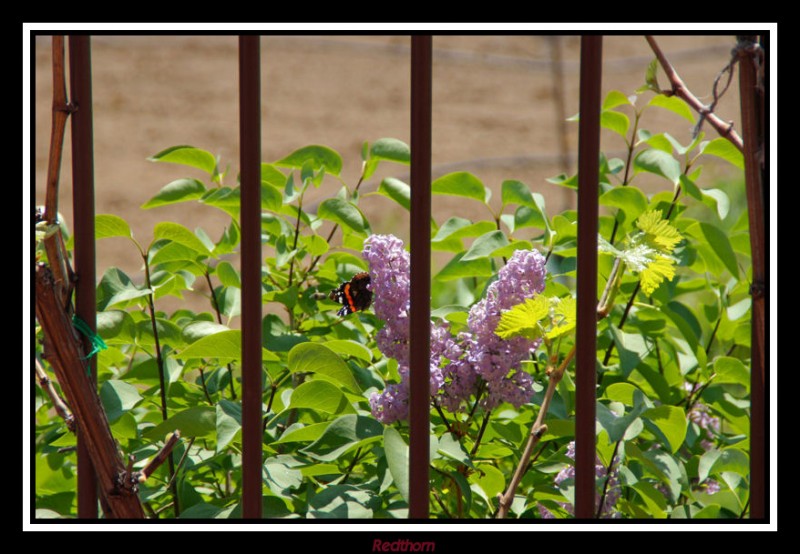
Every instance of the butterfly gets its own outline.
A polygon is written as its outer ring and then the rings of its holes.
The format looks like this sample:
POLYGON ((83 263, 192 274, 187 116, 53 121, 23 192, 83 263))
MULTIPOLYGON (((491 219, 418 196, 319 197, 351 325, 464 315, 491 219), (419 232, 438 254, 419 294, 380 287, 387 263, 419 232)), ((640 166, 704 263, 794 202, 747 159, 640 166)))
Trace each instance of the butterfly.
POLYGON ((366 309, 371 305, 373 293, 367 288, 371 281, 370 275, 366 272, 362 272, 353 276, 349 282, 342 283, 338 288, 331 291, 329 295, 330 299, 343 305, 337 312, 338 316, 343 317, 357 311, 362 311, 366 309))

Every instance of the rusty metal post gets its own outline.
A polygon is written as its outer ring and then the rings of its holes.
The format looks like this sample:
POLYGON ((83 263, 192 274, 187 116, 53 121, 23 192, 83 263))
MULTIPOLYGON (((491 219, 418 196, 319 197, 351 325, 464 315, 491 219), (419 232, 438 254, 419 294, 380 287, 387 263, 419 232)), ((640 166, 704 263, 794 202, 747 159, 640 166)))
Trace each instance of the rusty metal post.
MULTIPOLYGON (((74 252, 74 262, 77 279, 75 290, 75 312, 92 330, 96 332, 96 278, 94 215, 93 132, 91 63, 90 36, 70 36, 69 44, 70 95, 76 108, 71 124, 73 200, 75 245, 74 252)), ((78 475, 78 517, 92 519, 98 517, 96 473, 88 450, 79 433, 77 453, 78 475)), ((95 387, 97 382, 96 361, 94 357, 87 361, 95 387)), ((84 352, 90 352, 91 346, 84 336, 84 352)))
POLYGON ((745 172, 751 246, 752 270, 751 402, 750 463, 750 517, 754 519, 766 518, 766 435, 768 431, 765 414, 767 385, 766 362, 766 337, 765 304, 767 299, 764 183, 766 175, 765 128, 766 121, 764 117, 765 95, 766 51, 758 45, 756 36, 740 38, 740 95, 744 150, 745 172))
POLYGON ((240 120, 240 158, 241 192, 240 222, 241 228, 242 326, 242 408, 243 474, 242 515, 248 519, 259 519, 262 515, 262 371, 261 343, 262 321, 261 280, 260 167, 261 159, 260 58, 260 36, 243 36, 239 38, 240 120))
POLYGON ((411 204, 410 208, 411 234, 410 385, 410 394, 409 517, 413 519, 429 518, 429 453, 430 367, 430 252, 432 117, 432 36, 411 36, 411 204))
POLYGON ((594 518, 595 492, 595 477, 596 363, 596 333, 597 281, 598 189, 602 63, 602 36, 590 36, 581 38, 579 151, 578 214, 576 368, 576 401, 575 516, 579 518, 594 518))

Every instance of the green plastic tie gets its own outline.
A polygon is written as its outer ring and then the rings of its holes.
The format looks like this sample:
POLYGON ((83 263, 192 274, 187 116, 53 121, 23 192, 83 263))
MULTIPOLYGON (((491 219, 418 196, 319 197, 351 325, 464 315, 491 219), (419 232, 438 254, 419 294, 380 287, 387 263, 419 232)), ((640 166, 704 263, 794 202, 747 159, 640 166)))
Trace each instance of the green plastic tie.
POLYGON ((73 315, 72 320, 73 326, 77 329, 91 341, 93 347, 87 356, 82 359, 87 360, 102 350, 106 350, 107 346, 101 337, 92 331, 88 324, 76 315, 73 315))

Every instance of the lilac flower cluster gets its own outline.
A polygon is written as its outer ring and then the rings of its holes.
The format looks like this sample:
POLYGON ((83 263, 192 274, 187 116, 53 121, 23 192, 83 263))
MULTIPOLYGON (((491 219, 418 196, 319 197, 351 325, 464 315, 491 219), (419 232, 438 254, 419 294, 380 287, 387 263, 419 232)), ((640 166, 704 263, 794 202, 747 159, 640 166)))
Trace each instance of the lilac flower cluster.
MULTIPOLYGON (((468 316, 468 331, 453 337, 446 323, 434 323, 431 327, 430 392, 438 404, 453 412, 463 408, 472 395, 476 395, 479 383, 485 383, 486 393, 481 401, 483 408, 490 409, 505 401, 518 407, 529 401, 533 393, 531 376, 519 369, 520 362, 528 358, 540 342, 519 338, 503 341, 494 332, 503 311, 543 291, 545 278, 545 259, 538 251, 515 251, 505 267, 499 271, 497 280, 488 287, 486 297, 474 305, 468 316)), ((408 388, 410 283, 410 260, 401 240, 391 235, 372 235, 365 242, 363 254, 369 265, 375 312, 386 324, 377 335, 378 348, 387 356, 398 360, 401 383, 388 385, 381 394, 375 393, 370 400, 373 415, 386 424, 407 417, 408 388)))
MULTIPOLYGON (((595 509, 600 507, 601 498, 603 503, 600 517, 607 518, 618 518, 622 515, 613 509, 620 496, 621 489, 619 484, 618 467, 619 459, 617 455, 612 462, 611 471, 607 473, 607 469, 597 457, 595 467, 598 489, 596 493, 596 500, 595 509), (607 476, 608 482, 605 491, 605 497, 600 496, 607 476)), ((575 465, 570 465, 560 471, 555 478, 555 483, 559 484, 567 479, 575 479, 575 465)), ((539 503, 538 508, 541 517, 545 519, 552 519, 556 516, 539 503)), ((575 442, 573 441, 568 444, 566 455, 571 459, 575 460, 575 442)), ((568 513, 573 514, 573 505, 566 503, 559 503, 568 513)))

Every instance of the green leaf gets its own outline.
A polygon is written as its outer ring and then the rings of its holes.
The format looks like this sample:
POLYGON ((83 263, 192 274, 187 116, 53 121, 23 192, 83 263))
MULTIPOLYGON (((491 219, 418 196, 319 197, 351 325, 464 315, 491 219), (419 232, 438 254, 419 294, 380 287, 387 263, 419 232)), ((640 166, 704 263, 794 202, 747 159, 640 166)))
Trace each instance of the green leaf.
POLYGON ((182 331, 182 338, 188 345, 204 337, 225 331, 231 330, 227 326, 210 321, 200 320, 202 321, 194 321, 185 325, 182 331))
POLYGON ((126 274, 117 268, 112 267, 105 272, 98 285, 97 294, 97 307, 98 311, 103 311, 116 304, 128 301, 137 298, 146 296, 153 291, 147 288, 138 288, 130 279, 126 274))
POLYGON ((647 481, 640 480, 631 487, 639 494, 646 507, 647 513, 656 518, 666 518, 666 512, 667 506, 664 494, 647 481))
POLYGON ((361 360, 369 364, 372 360, 372 351, 361 343, 353 340, 329 340, 331 341, 326 341, 324 346, 341 356, 347 356, 361 360))
POLYGON ((238 271, 227 261, 221 261, 216 268, 216 274, 222 284, 229 287, 234 287, 241 288, 241 283, 238 271))
POLYGON ((739 169, 744 170, 744 162, 743 155, 729 140, 719 137, 708 142, 702 149, 702 154, 712 155, 720 158, 730 163, 739 169))
POLYGON ((704 203, 710 206, 715 206, 720 220, 724 220, 728 215, 730 208, 730 200, 727 194, 720 189, 711 188, 709 189, 702 189, 702 199, 704 203))
POLYGON ((292 393, 288 409, 306 408, 311 410, 333 414, 350 413, 354 412, 354 410, 338 387, 328 381, 322 380, 315 380, 302 383, 292 393))
POLYGON ((674 406, 663 405, 651 409, 645 412, 642 416, 646 426, 663 440, 672 453, 676 453, 683 443, 686 435, 687 427, 687 422, 685 413, 681 408, 674 406))
POLYGON ((715 377, 712 383, 734 383, 744 386, 749 392, 750 386, 750 372, 741 360, 735 358, 723 356, 715 359, 713 366, 715 377))
POLYGON ((521 182, 516 180, 507 180, 502 182, 501 193, 502 207, 511 204, 516 204, 533 208, 537 208, 536 204, 534 201, 533 196, 528 186, 521 182))
POLYGON ((148 159, 149 161, 174 163, 193 167, 201 170, 213 177, 217 172, 217 162, 214 156, 209 152, 190 146, 182 145, 169 148, 158 153, 148 159))
POLYGON ((383 434, 384 440, 384 448, 388 467, 394 482, 403 498, 408 502, 409 500, 409 480, 408 447, 397 430, 392 427, 386 427, 383 434))
POLYGON ((482 235, 496 228, 490 221, 481 221, 473 224, 470 220, 458 217, 451 217, 439 228, 436 234, 431 240, 433 242, 439 242, 450 239, 459 239, 467 237, 476 237, 482 235))
POLYGON ((601 205, 619 208, 625 215, 624 221, 633 222, 646 210, 648 201, 646 197, 638 188, 630 186, 624 187, 616 187, 607 191, 601 195, 599 201, 601 205))
POLYGON ((503 312, 495 332, 500 338, 507 340, 513 337, 520 336, 533 340, 541 338, 545 327, 539 322, 549 316, 550 310, 549 298, 539 295, 534 298, 530 298, 508 310, 503 312))
POLYGON ((628 413, 622 416, 618 416, 604 404, 599 401, 596 406, 597 414, 597 421, 601 428, 607 432, 610 442, 616 442, 622 440, 628 428, 647 408, 647 400, 643 393, 637 389, 633 395, 633 400, 634 406, 628 413))
POLYGON ((110 424, 114 422, 118 419, 125 413, 135 407, 142 399, 136 387, 123 381, 115 380, 108 380, 101 385, 99 395, 110 424))
POLYGON ((620 368, 624 376, 628 377, 631 371, 635 369, 648 354, 650 349, 647 344, 644 337, 639 333, 627 333, 618 329, 616 326, 611 325, 609 327, 616 345, 618 354, 620 361, 620 368))
POLYGON ((226 399, 221 399, 216 406, 216 425, 217 439, 216 452, 220 453, 230 444, 241 430, 242 407, 240 403, 236 402, 232 402, 226 399))
POLYGON ((382 138, 373 143, 370 149, 370 157, 373 159, 385 160, 407 165, 410 164, 410 149, 408 145, 402 141, 392 138, 382 138))
POLYGON ((342 168, 342 158, 337 152, 325 146, 317 145, 311 145, 298 149, 284 158, 274 163, 274 165, 301 169, 308 164, 316 172, 323 168, 325 172, 338 176, 342 168))
POLYGON ((470 248, 462 258, 463 261, 471 261, 483 258, 490 257, 495 251, 508 245, 509 241, 504 232, 496 230, 484 234, 477 238, 473 243, 470 248))
POLYGON ((455 172, 443 176, 433 181, 431 185, 433 195, 434 194, 459 196, 473 199, 483 203, 487 197, 487 192, 482 182, 475 176, 467 172, 455 172))
POLYGON ((705 222, 699 222, 700 228, 705 239, 710 244, 713 251, 733 276, 738 279, 739 275, 736 257, 727 234, 715 226, 705 222))
POLYGON ((108 344, 131 344, 136 338, 136 326, 131 315, 127 312, 119 310, 97 312, 96 323, 97 334, 108 344))
POLYGON ((473 465, 469 455, 456 437, 450 433, 446 433, 440 438, 435 452, 445 457, 461 463, 469 467, 473 467, 473 465))
POLYGON ((398 179, 390 177, 382 180, 378 189, 377 193, 386 197, 394 201, 407 210, 410 210, 410 186, 398 179))
POLYGON ((626 138, 630 123, 629 119, 626 115, 616 111, 610 110, 605 110, 601 113, 600 122, 601 126, 618 134, 624 138, 626 138))
POLYGON ((649 149, 643 151, 634 158, 634 168, 636 172, 643 171, 659 175, 669 180, 674 185, 678 183, 681 173, 679 162, 669 154, 663 151, 655 149, 649 149))
POLYGON ((356 206, 350 202, 337 198, 330 198, 322 202, 319 206, 317 215, 321 218, 332 221, 342 226, 347 228, 360 235, 368 233, 369 225, 366 219, 356 206))
POLYGON ((95 239, 98 240, 103 238, 120 237, 132 238, 131 230, 127 222, 120 217, 108 214, 95 215, 95 239))
POLYGON ((484 258, 462 262, 463 254, 457 254, 434 278, 439 281, 445 281, 463 278, 488 277, 493 275, 493 271, 491 262, 488 258, 484 258))
POLYGON ((206 406, 189 408, 177 413, 144 433, 143 437, 148 440, 163 441, 168 434, 178 429, 183 438, 212 438, 216 431, 216 416, 214 408, 206 406))
POLYGON ((296 345, 288 353, 288 368, 291 373, 313 373, 320 378, 346 388, 352 392, 359 393, 360 389, 349 367, 338 354, 323 344, 307 342, 296 345))
POLYGON ((630 99, 621 92, 616 90, 611 90, 606 96, 603 102, 602 106, 602 110, 610 110, 615 108, 621 105, 631 105, 630 99))
POLYGON ((666 109, 686 119, 691 123, 695 123, 695 118, 688 104, 683 100, 675 96, 668 96, 659 94, 653 97, 648 104, 649 105, 666 109))
POLYGON ((276 440, 271 444, 276 444, 296 442, 312 442, 319 438, 329 425, 330 421, 303 426, 302 424, 296 423, 291 426, 281 435, 280 439, 276 440))
POLYGON ((178 203, 187 201, 200 199, 207 190, 204 184, 199 180, 187 178, 183 178, 171 182, 166 185, 154 196, 141 206, 142 209, 150 209, 156 207, 178 203))
POLYGON ((206 257, 211 256, 211 252, 196 235, 183 226, 179 224, 171 222, 159 222, 154 229, 154 238, 170 240, 196 251, 201 255, 206 257))
POLYGON ((227 330, 202 337, 174 356, 179 359, 190 359, 194 358, 215 359, 222 361, 239 360, 241 357, 241 330, 227 330))
POLYGON ((320 437, 301 451, 318 461, 329 462, 334 461, 348 451, 379 439, 383 433, 383 425, 371 417, 349 414, 340 417, 330 423, 320 437))
POLYGON ((240 213, 240 188, 233 189, 226 187, 221 187, 209 190, 201 199, 201 202, 210 206, 220 209, 233 218, 238 220, 240 213))
POLYGON ((750 466, 750 460, 748 454, 742 450, 737 448, 726 448, 720 452, 708 470, 708 474, 713 475, 720 475, 724 472, 732 472, 745 477, 749 476, 750 466))

